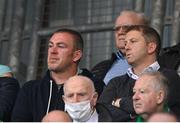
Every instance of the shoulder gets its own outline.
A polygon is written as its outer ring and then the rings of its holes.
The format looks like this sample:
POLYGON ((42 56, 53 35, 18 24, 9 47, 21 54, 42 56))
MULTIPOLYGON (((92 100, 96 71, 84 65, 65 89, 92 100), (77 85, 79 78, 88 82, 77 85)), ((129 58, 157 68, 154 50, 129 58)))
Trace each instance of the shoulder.
POLYGON ((107 65, 111 65, 117 58, 115 54, 116 53, 112 53, 112 54, 111 58, 110 58, 106 60, 104 60, 95 65, 91 70, 92 72, 96 72, 96 70, 99 70, 101 68, 107 67, 107 65))
POLYGON ((19 85, 19 83, 17 79, 10 77, 0 77, 0 84, 3 85, 11 84, 14 85, 19 85))
POLYGON ((169 47, 163 48, 162 52, 162 56, 164 54, 174 54, 175 53, 180 54, 180 43, 171 47, 169 47))
POLYGON ((31 81, 27 81, 22 87, 22 88, 26 88, 38 86, 40 83, 40 81, 38 80, 29 80, 31 81))
POLYGON ((100 69, 98 68, 101 68, 105 66, 110 64, 111 60, 109 59, 107 60, 105 60, 100 62, 93 67, 91 71, 96 72, 98 70, 100 69))
POLYGON ((5 98, 5 95, 9 95, 7 96, 13 95, 17 95, 15 94, 19 91, 20 87, 19 83, 18 82, 15 78, 5 77, 0 77, 0 95, 4 95, 5 98))
POLYGON ((89 78, 94 82, 97 83, 101 83, 99 82, 103 83, 103 81, 97 78, 94 73, 93 73, 86 69, 82 69, 81 68, 82 72, 78 74, 84 76, 85 76, 89 78))
POLYGON ((109 83, 115 83, 113 84, 122 83, 126 83, 130 78, 127 74, 123 74, 125 75, 118 76, 112 79, 111 79, 109 83))
POLYGON ((100 81, 99 80, 95 75, 95 74, 91 72, 87 69, 83 68, 82 70, 81 68, 81 72, 77 75, 80 75, 85 76, 89 78, 94 82, 100 81))
POLYGON ((88 70, 89 69, 81 68, 80 71, 81 72, 77 74, 80 75, 85 76, 89 78, 93 78, 94 77, 93 73, 88 70))
POLYGON ((22 88, 27 89, 29 88, 34 89, 39 87, 43 87, 49 85, 49 82, 51 79, 49 75, 49 71, 48 70, 46 74, 42 79, 30 80, 26 82, 25 83, 22 87, 22 88))
POLYGON ((160 69, 160 72, 167 76, 170 75, 176 75, 174 76, 178 75, 176 71, 172 69, 165 68, 161 68, 163 69, 160 69))
POLYGON ((38 80, 32 80, 28 81, 22 86, 21 91, 22 92, 32 93, 36 93, 37 91, 41 91, 47 89, 49 85, 49 84, 46 80, 42 79, 38 80))
POLYGON ((180 83, 180 77, 175 70, 171 69, 164 68, 159 71, 162 72, 165 77, 171 82, 176 82, 180 83))
POLYGON ((134 81, 134 80, 130 78, 127 74, 124 74, 124 75, 116 77, 110 80, 106 87, 107 88, 113 90, 111 89, 115 89, 116 91, 116 89, 119 90, 120 88, 124 88, 126 86, 132 82, 130 81, 134 81))

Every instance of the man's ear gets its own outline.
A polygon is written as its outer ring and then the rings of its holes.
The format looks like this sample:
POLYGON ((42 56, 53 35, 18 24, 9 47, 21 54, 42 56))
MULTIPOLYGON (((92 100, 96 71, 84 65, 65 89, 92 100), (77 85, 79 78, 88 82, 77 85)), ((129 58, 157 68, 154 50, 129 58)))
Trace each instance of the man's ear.
POLYGON ((155 52, 157 47, 156 43, 154 42, 149 42, 148 45, 148 53, 151 54, 155 52))
POLYGON ((93 106, 95 106, 97 102, 98 97, 98 93, 96 92, 95 92, 92 98, 93 106))
POLYGON ((157 104, 160 104, 164 101, 165 97, 165 92, 161 90, 160 90, 157 95, 157 104))
POLYGON ((75 62, 79 61, 82 57, 82 51, 80 50, 76 50, 75 52, 74 50, 73 57, 73 62, 75 62))

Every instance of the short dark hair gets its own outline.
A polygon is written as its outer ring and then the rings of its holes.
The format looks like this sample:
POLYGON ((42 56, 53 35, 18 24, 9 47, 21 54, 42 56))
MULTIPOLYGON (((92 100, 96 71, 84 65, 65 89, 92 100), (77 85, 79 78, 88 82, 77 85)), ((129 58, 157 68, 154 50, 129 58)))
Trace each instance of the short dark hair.
POLYGON ((157 46, 156 51, 156 55, 158 56, 160 52, 161 48, 161 41, 160 36, 157 31, 153 28, 149 26, 141 25, 132 25, 131 27, 130 25, 126 31, 127 32, 134 30, 136 30, 142 32, 143 36, 147 42, 152 42, 156 43, 157 46))
POLYGON ((73 35, 74 37, 74 43, 75 41, 74 46, 74 47, 76 50, 80 50, 83 51, 84 40, 83 39, 80 32, 77 31, 73 29, 67 28, 59 28, 61 29, 57 29, 52 35, 56 33, 58 33, 65 32, 73 35))

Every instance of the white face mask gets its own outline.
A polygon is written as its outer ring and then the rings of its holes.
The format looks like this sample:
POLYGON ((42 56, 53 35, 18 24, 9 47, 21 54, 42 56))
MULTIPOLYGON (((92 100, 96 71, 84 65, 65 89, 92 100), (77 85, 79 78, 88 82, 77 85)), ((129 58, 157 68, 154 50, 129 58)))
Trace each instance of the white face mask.
POLYGON ((67 111, 69 115, 70 115, 72 119, 80 122, 84 122, 90 119, 91 115, 92 115, 93 111, 90 104, 90 100, 85 101, 76 103, 73 103, 65 102, 65 111, 67 111))

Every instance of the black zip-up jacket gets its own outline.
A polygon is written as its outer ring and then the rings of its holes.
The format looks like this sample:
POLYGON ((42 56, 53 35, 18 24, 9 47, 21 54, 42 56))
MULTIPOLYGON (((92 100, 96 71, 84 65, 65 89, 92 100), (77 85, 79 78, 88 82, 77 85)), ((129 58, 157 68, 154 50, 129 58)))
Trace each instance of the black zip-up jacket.
MULTIPOLYGON (((55 81, 50 77, 50 73, 48 70, 47 73, 45 77, 41 80, 33 80, 24 84, 24 85, 20 91, 17 98, 16 103, 14 107, 12 116, 11 121, 17 121, 17 122, 21 121, 26 122, 30 122, 34 121, 35 122, 39 122, 42 120, 43 116, 45 116, 47 111, 48 112, 56 109, 60 110, 64 110, 64 103, 62 98, 63 92, 63 85, 59 86, 55 83, 55 81), (52 87, 51 89, 51 85, 52 83, 52 87), (48 110, 48 106, 49 104, 49 108, 48 110), (50 95, 51 92, 51 97, 50 95)), ((104 82, 96 81, 96 78, 94 78, 93 74, 88 71, 89 70, 83 69, 81 73, 78 74, 86 76, 92 79, 95 85, 96 90, 97 90, 100 94, 103 89, 104 84, 102 83, 104 82)))
MULTIPOLYGON (((113 78, 106 87, 103 91, 99 99, 99 103, 102 103, 107 106, 111 113, 113 118, 113 121, 119 122, 120 121, 132 121, 132 120, 136 114, 135 113, 133 106, 132 95, 133 97, 133 88, 136 80, 135 80, 131 78, 126 74, 125 75, 113 78), (120 104, 120 108, 118 108, 114 106, 112 106, 112 101, 117 98, 121 98, 120 104)), ((172 112, 176 114, 178 116, 180 116, 180 94, 178 91, 180 88, 180 78, 174 70, 166 69, 158 70, 161 71, 168 79, 170 83, 169 86, 168 105, 168 106, 172 112)))
POLYGON ((104 80, 104 78, 106 74, 109 70, 114 62, 117 58, 116 54, 114 53, 112 53, 112 55, 110 59, 106 60, 103 61, 94 66, 91 70, 91 71, 98 79, 103 80, 104 80))
POLYGON ((0 121, 4 121, 6 122, 10 121, 12 110, 15 103, 16 97, 18 93, 20 87, 18 82, 15 78, 7 77, 0 77, 0 121))
POLYGON ((170 47, 165 48, 163 49, 163 53, 159 56, 158 61, 160 65, 160 66, 171 69, 177 70, 180 64, 180 43, 177 44, 177 45, 170 47))

